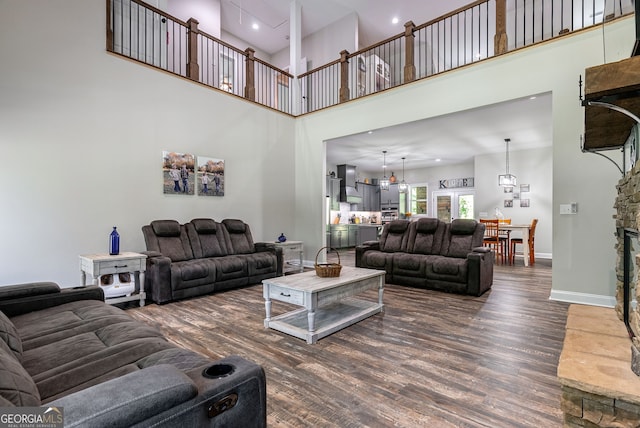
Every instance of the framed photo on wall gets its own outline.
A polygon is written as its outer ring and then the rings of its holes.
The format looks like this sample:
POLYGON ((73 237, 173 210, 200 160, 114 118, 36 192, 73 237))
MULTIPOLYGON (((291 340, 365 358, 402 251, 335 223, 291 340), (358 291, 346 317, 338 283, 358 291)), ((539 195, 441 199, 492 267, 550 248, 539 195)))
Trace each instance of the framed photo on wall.
POLYGON ((195 162, 195 158, 192 154, 169 151, 163 151, 162 175, 163 179, 163 193, 168 194, 194 195, 194 190, 195 179, 194 174, 195 162))
POLYGON ((197 178, 198 196, 224 196, 225 188, 225 161, 222 159, 200 156, 197 157, 197 178))
POLYGON ((507 208, 513 207, 513 200, 511 199, 505 199, 504 202, 504 207, 507 208))

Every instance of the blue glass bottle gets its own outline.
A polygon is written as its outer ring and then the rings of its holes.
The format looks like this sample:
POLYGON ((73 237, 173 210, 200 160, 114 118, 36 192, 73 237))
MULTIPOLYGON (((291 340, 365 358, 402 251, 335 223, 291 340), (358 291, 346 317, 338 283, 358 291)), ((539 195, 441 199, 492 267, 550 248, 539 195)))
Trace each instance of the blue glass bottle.
POLYGON ((278 237, 278 241, 282 243, 283 242, 285 242, 287 238, 285 237, 284 233, 280 233, 282 234, 278 237))
POLYGON ((110 235, 109 244, 109 254, 112 255, 118 255, 119 253, 119 245, 120 237, 118 232, 117 231, 115 225, 110 235))

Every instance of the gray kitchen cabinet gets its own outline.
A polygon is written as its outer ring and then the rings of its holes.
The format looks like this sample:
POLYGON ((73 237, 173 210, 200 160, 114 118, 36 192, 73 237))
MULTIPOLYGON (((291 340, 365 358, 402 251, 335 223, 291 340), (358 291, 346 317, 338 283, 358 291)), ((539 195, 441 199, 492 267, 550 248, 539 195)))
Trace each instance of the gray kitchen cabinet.
POLYGON ((340 196, 340 179, 327 176, 326 189, 327 187, 327 195, 329 198, 330 210, 340 210, 340 204, 339 200, 340 196))
POLYGON ((360 233, 360 230, 361 226, 357 225, 349 225, 348 238, 348 247, 354 247, 358 245, 358 241, 360 233))
POLYGON ((338 249, 348 247, 349 241, 349 225, 331 225, 330 230, 330 247, 338 249))
POLYGON ((387 208, 399 209, 399 192, 397 184, 391 184, 389 190, 380 190, 380 198, 381 202, 380 204, 382 209, 387 208))
POLYGON ((380 191, 379 186, 375 185, 367 184, 365 190, 365 198, 366 202, 365 203, 366 207, 365 211, 381 211, 380 198, 380 191))

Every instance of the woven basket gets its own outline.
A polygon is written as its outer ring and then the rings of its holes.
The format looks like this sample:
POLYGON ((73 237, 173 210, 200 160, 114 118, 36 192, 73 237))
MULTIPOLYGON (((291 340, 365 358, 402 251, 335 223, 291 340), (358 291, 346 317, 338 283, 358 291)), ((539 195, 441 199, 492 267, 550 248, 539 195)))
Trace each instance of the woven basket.
POLYGON ((333 248, 325 247, 321 247, 316 256, 314 266, 315 267, 316 275, 320 277, 340 277, 340 272, 342 267, 340 263, 340 256, 338 251, 333 248), (335 251, 338 255, 338 263, 324 263, 318 264, 317 262, 318 256, 323 249, 329 249, 335 251))

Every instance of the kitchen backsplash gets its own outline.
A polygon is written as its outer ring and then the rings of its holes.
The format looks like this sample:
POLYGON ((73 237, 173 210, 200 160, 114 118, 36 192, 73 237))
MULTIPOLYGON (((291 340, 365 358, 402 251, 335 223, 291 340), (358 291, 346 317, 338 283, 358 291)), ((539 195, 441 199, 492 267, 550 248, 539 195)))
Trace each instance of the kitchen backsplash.
POLYGON ((352 223, 359 224, 380 224, 381 220, 381 212, 357 211, 351 211, 351 204, 347 203, 340 203, 340 211, 332 210, 330 212, 330 218, 331 224, 348 224, 352 223))

